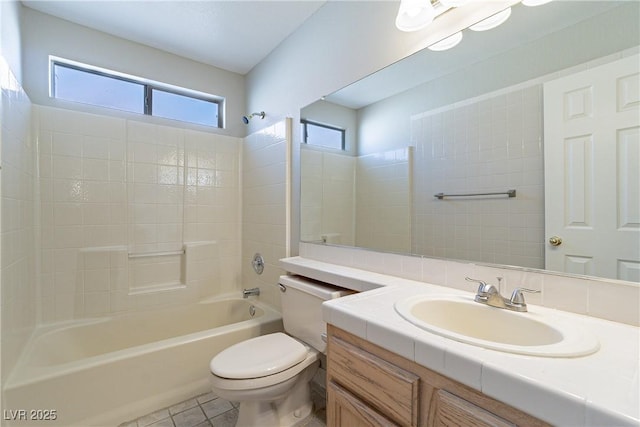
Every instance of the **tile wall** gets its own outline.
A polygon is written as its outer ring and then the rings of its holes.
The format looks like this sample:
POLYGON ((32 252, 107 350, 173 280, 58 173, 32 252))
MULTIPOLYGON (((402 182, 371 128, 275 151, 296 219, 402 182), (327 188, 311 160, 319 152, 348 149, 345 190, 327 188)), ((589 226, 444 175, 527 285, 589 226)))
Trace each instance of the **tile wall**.
POLYGON ((411 118, 411 139, 416 148, 415 177, 414 232, 411 252, 433 256, 541 268, 544 264, 544 219, 542 85, 536 84, 486 95, 445 108, 416 115, 411 118), (436 199, 433 195, 441 192, 446 194, 502 192, 517 189, 516 198, 498 197, 436 199))
POLYGON ((330 243, 349 245, 355 245, 355 230, 354 217, 356 196, 354 197, 356 160, 353 156, 316 150, 307 148, 303 145, 300 152, 301 166, 301 239, 305 241, 326 241, 330 243))
POLYGON ((285 273, 278 260, 288 255, 288 236, 287 232, 288 222, 288 172, 287 162, 291 145, 291 119, 285 119, 267 127, 245 138, 242 153, 242 274, 241 287, 246 288, 259 287, 261 291, 260 299, 276 308, 280 308, 278 277, 285 273), (257 275, 252 268, 251 261, 255 253, 260 253, 266 262, 262 275, 257 275))
POLYGON ((1 339, 0 346, 2 350, 2 383, 10 371, 37 322, 37 308, 36 304, 38 259, 36 248, 36 241, 39 231, 36 209, 37 204, 36 177, 36 149, 31 137, 31 102, 9 67, 4 57, 0 56, 0 80, 1 96, 0 100, 1 190, 1 262, 0 266, 1 280, 1 339))
POLYGON ((411 248, 411 170, 413 147, 377 153, 356 157, 310 149, 303 146, 301 150, 301 241, 323 241, 328 243, 405 252, 409 252, 411 248))
POLYGON ((383 249, 388 251, 409 253, 411 249, 412 231, 412 214, 411 210, 412 198, 413 147, 393 150, 357 157, 356 226, 356 241, 358 246, 374 249, 383 249))
POLYGON ((529 303, 633 325, 640 326, 640 288, 636 283, 592 277, 569 276, 541 270, 527 270, 520 268, 506 268, 499 266, 478 265, 469 262, 377 252, 356 248, 339 247, 308 243, 300 243, 300 257, 353 268, 472 292, 476 291, 476 285, 466 281, 465 277, 478 278, 497 285, 497 277, 503 277, 501 294, 508 295, 517 287, 541 290, 540 294, 527 294, 526 301, 529 303))
POLYGON ((125 311, 194 299, 199 296, 234 290, 239 268, 237 259, 240 253, 239 194, 239 160, 241 139, 177 127, 36 105, 34 122, 37 134, 41 196, 42 260, 40 303, 42 321, 46 322, 125 311), (198 262, 209 273, 191 272, 189 284, 185 267, 195 260, 187 258, 197 254, 198 262), (158 252, 176 253, 159 256, 130 257, 141 254, 147 255, 158 252), (206 264, 200 259, 204 251, 211 257, 206 264), (219 245, 226 247, 224 253, 217 250, 219 245), (187 255, 179 254, 184 249, 187 255))

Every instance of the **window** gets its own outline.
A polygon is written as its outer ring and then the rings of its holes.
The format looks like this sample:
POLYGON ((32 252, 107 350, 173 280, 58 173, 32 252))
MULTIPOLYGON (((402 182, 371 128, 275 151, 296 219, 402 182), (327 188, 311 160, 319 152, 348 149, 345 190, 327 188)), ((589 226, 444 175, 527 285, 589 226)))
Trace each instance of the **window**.
POLYGON ((345 150, 345 130, 332 126, 314 122, 303 119, 301 121, 303 133, 303 143, 307 144, 340 150, 345 150))
POLYGON ((217 103, 180 94, 157 89, 152 89, 151 104, 151 111, 155 116, 185 121, 206 125, 211 125, 211 118, 217 118, 219 113, 217 103))
POLYGON ((57 99, 83 103, 101 107, 189 122, 214 127, 223 127, 222 108, 223 99, 210 95, 132 77, 80 64, 63 61, 59 59, 51 59, 51 96, 57 99))

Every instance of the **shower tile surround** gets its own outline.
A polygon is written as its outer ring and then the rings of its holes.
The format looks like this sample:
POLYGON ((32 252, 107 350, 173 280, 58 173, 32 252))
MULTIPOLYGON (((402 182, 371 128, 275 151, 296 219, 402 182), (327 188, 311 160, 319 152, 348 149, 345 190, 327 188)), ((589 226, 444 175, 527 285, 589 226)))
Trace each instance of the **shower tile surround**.
POLYGON ((357 157, 307 148, 304 144, 301 151, 301 241, 324 241, 328 243, 376 248, 408 253, 411 248, 411 202, 413 147, 386 151, 357 157))
POLYGON ((407 252, 411 251, 412 229, 412 214, 411 210, 414 179, 413 180, 414 147, 401 148, 372 154, 359 156, 357 160, 356 177, 356 239, 357 245, 375 249, 384 249, 395 252, 407 252))
POLYGON ((31 111, 32 103, 13 73, 4 57, 0 55, 0 87, 1 91, 0 104, 0 134, 2 169, 1 174, 1 212, 2 230, 0 235, 1 241, 1 310, 2 315, 0 332, 2 353, 2 376, 0 383, 4 381, 19 357, 20 352, 37 324, 37 312, 36 297, 38 292, 36 271, 38 262, 36 241, 40 232, 36 210, 38 204, 36 146, 31 136, 31 111))
POLYGON ((243 139, 216 134, 188 126, 157 124, 153 121, 128 119, 32 104, 3 61, 0 75, 2 86, 2 296, 2 365, 3 385, 33 332, 60 322, 190 303, 219 294, 239 293, 242 287, 261 286, 261 300, 279 308, 278 277, 284 273, 277 260, 287 255, 287 163, 292 120, 282 119, 243 139), (250 260, 254 252, 261 252, 266 260, 265 274, 257 276, 243 259, 250 260), (129 255, 153 252, 178 252, 184 248, 185 254, 135 257, 129 255))
POLYGON ((260 287, 260 300, 275 308, 280 309, 280 296, 278 285, 278 277, 285 273, 278 261, 288 254, 287 214, 289 207, 287 200, 289 179, 287 161, 290 150, 289 142, 291 138, 291 119, 286 119, 267 126, 263 129, 246 137, 242 145, 242 170, 241 174, 242 184, 242 280, 237 280, 246 288, 260 287), (260 253, 265 261, 264 272, 260 276, 254 272, 250 261, 255 253, 260 253))
POLYGON ((300 198, 301 210, 301 239, 307 241, 320 241, 324 238, 327 242, 348 245, 355 245, 354 225, 353 220, 355 208, 354 183, 357 158, 349 155, 329 152, 308 148, 303 145, 300 152, 301 172, 301 194, 300 198))
POLYGON ((233 291, 239 271, 239 177, 240 139, 198 131, 43 106, 34 106, 34 128, 37 136, 41 197, 42 249, 40 306, 42 323, 121 312, 195 300, 202 296, 233 291), (127 254, 179 251, 184 248, 187 254, 131 258, 127 254))

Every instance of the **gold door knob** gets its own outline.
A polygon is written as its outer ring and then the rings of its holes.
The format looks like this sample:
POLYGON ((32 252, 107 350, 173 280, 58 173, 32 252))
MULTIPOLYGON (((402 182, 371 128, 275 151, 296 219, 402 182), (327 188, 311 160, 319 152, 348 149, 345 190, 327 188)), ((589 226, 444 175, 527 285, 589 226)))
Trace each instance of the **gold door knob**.
POLYGON ((562 244, 562 238, 561 238, 557 236, 552 236, 549 240, 550 245, 554 246, 558 246, 562 244))

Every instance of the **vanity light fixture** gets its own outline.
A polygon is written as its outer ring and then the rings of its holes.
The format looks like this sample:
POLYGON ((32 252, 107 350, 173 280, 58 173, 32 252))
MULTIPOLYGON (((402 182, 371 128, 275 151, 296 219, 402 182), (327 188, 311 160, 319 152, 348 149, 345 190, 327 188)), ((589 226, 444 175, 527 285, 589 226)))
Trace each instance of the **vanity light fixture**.
POLYGON ((511 13, 511 9, 510 7, 489 17, 469 27, 470 30, 477 31, 486 31, 495 28, 503 23, 510 17, 511 13))
POLYGON ((401 3, 395 23, 397 28, 405 32, 417 31, 426 27, 432 22, 436 15, 434 8, 430 0, 401 0, 401 3))
POLYGON ((442 51, 450 49, 459 44, 463 37, 463 33, 460 31, 434 44, 429 46, 428 49, 435 51, 442 51))

